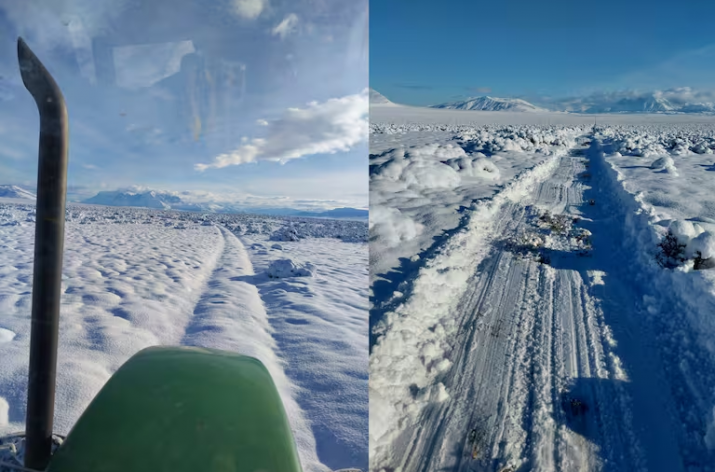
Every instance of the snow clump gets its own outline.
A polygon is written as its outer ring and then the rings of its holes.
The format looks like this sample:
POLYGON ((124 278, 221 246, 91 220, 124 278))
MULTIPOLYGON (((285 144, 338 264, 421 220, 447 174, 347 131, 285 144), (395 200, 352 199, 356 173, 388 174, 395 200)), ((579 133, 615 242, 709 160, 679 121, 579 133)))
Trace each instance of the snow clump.
POLYGON ((266 272, 270 278, 303 277, 313 277, 314 266, 308 262, 304 266, 300 266, 290 259, 280 259, 272 262, 266 272))

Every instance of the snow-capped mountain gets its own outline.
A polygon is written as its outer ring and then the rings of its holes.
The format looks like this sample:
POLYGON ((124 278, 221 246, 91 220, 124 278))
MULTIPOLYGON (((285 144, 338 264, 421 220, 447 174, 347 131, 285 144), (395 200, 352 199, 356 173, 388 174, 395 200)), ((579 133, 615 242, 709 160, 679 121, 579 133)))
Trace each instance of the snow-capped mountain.
POLYGON ((370 105, 394 105, 394 103, 389 100, 384 96, 375 90, 371 88, 369 90, 369 101, 370 105))
POLYGON ((621 92, 597 93, 583 97, 574 97, 554 100, 547 103, 548 108, 555 111, 563 111, 581 113, 715 113, 715 97, 712 92, 698 91, 686 87, 648 92, 625 91, 621 92))
POLYGON ((248 207, 237 203, 205 201, 198 202, 186 200, 171 192, 148 190, 125 190, 103 191, 93 197, 81 201, 81 203, 109 206, 134 207, 214 213, 247 213, 286 216, 314 217, 340 219, 368 219, 368 210, 349 208, 339 208, 323 211, 308 211, 290 208, 274 208, 248 207))
POLYGON ((36 195, 17 186, 13 185, 0 185, 0 198, 26 199, 29 200, 36 200, 36 195))
POLYGON ((632 97, 625 97, 618 100, 614 103, 607 103, 595 104, 585 110, 588 113, 657 113, 677 111, 678 108, 669 102, 666 98, 659 94, 653 93, 632 97))
POLYGON ((546 111, 545 109, 536 106, 522 99, 510 98, 499 98, 486 96, 469 98, 465 100, 435 105, 431 108, 466 110, 497 111, 515 111, 519 112, 546 111))
POLYGON ((104 191, 100 192, 94 197, 84 200, 82 203, 94 204, 112 206, 122 206, 152 208, 163 209, 180 209, 184 202, 179 197, 167 192, 159 192, 150 190, 139 192, 116 190, 118 191, 104 191))

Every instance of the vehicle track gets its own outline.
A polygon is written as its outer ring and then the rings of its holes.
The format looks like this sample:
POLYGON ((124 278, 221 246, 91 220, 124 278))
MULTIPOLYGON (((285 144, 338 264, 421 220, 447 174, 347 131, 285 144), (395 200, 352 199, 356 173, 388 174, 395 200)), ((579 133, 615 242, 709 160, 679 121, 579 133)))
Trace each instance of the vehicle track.
POLYGON ((561 158, 555 171, 522 201, 505 203, 492 232, 508 239, 533 227, 533 206, 558 214, 582 215, 594 234, 594 257, 582 257, 564 250, 552 250, 550 265, 519 257, 508 244, 494 237, 492 254, 480 263, 455 314, 461 324, 449 357, 454 366, 440 378, 451 398, 426 408, 410 439, 410 445, 400 465, 404 471, 472 471, 533 470, 596 471, 682 470, 682 461, 673 432, 678 428, 671 414, 662 414, 661 405, 647 398, 654 393, 641 385, 662 386, 667 383, 659 372, 659 356, 644 342, 626 336, 638 330, 634 320, 637 301, 611 262, 603 262, 616 255, 617 233, 606 229, 613 222, 605 210, 588 205, 588 197, 608 198, 579 175, 584 171, 583 147, 561 158), (477 429, 478 459, 472 459, 472 448, 467 439, 471 429, 477 429), (630 344, 627 350, 619 349, 616 338, 630 344), (582 412, 572 402, 576 398, 588 409, 582 412))

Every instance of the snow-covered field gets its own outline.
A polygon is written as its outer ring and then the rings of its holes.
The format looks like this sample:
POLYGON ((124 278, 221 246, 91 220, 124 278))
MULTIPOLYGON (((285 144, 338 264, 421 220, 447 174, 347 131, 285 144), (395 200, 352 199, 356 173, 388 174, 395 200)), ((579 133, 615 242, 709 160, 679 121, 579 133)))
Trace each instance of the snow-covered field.
POLYGON ((562 114, 445 111, 380 105, 371 107, 371 172, 370 263, 371 267, 370 446, 371 471, 485 471, 550 470, 666 471, 715 470, 715 278, 710 257, 715 256, 715 186, 708 177, 715 164, 715 118, 698 116, 601 115, 594 134, 594 117, 562 114))
MULTIPOLYGON (((238 215, 209 215, 140 209, 69 205, 67 210, 55 423, 55 432, 65 435, 90 401, 118 367, 141 348, 160 344, 201 346, 236 351, 259 358, 273 375, 290 419, 305 471, 319 471, 368 466, 367 331, 368 320, 367 225, 361 222, 238 215)), ((34 205, 5 201, 0 207, 0 435, 23 430, 26 406, 34 236, 34 205)))

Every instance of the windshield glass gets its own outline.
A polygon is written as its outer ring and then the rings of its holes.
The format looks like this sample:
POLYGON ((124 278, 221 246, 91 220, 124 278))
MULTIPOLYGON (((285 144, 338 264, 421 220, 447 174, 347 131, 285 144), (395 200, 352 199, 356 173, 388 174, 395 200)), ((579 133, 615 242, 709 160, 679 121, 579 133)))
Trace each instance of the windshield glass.
POLYGON ((5 2, 0 28, 3 39, 0 54, 0 85, 3 176, 9 181, 35 185, 36 108, 20 82, 14 40, 21 35, 55 77, 65 96, 71 121, 70 136, 69 201, 92 198, 99 192, 126 188, 174 192, 187 204, 212 204, 244 208, 277 207, 328 209, 341 206, 366 207, 368 183, 364 177, 367 98, 367 2, 323 1, 281 2, 262 0, 219 0, 210 2, 188 1, 119 1, 5 2))

